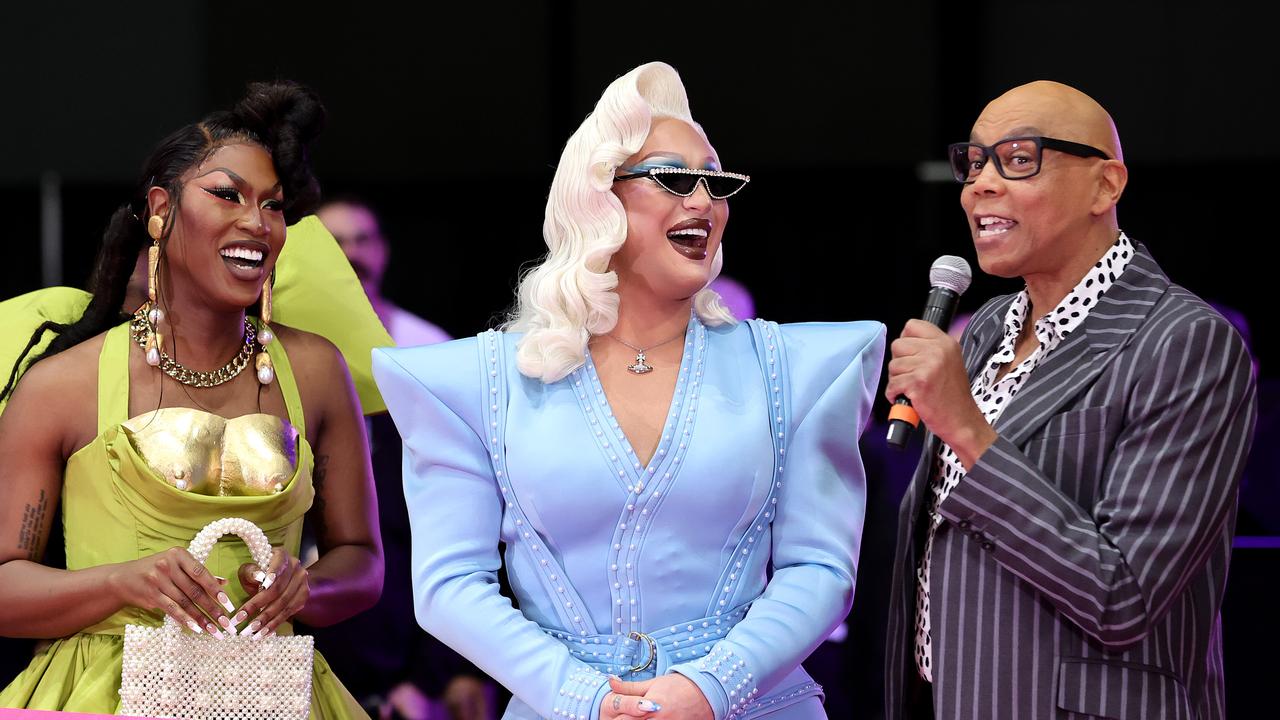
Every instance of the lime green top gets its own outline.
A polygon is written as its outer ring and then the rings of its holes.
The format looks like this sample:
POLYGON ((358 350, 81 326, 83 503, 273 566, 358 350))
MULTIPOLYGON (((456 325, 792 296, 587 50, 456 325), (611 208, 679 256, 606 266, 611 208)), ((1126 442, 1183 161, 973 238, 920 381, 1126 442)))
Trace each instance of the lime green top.
MULTIPOLYGON (((298 429, 297 465, 294 474, 281 493, 253 496, 212 496, 182 491, 168 484, 146 462, 132 444, 130 431, 121 426, 128 418, 130 336, 127 322, 107 332, 100 355, 98 378, 98 437, 70 457, 65 470, 62 498, 67 567, 72 570, 132 560, 186 544, 208 523, 223 517, 244 517, 259 526, 275 546, 281 546, 298 555, 303 517, 315 497, 312 482, 313 454, 306 437, 305 417, 292 370, 282 342, 271 343, 268 348, 291 423, 298 429)), ((69 637, 55 641, 36 655, 31 665, 0 693, 0 707, 107 713, 118 713, 124 625, 160 625, 163 614, 127 606, 104 620, 69 637)), ((366 717, 317 652, 313 682, 312 718, 362 718, 366 717)), ((235 579, 240 565, 253 560, 240 538, 229 535, 217 543, 205 565, 215 574, 231 579, 225 591, 237 607, 248 599, 235 579)), ((277 628, 282 635, 293 632, 289 623, 277 628)))
MULTIPOLYGON (((176 489, 150 468, 131 441, 131 433, 120 425, 128 419, 128 365, 131 342, 127 323, 108 331, 100 356, 98 386, 98 437, 73 455, 67 463, 62 496, 68 570, 131 560, 186 544, 208 523, 224 517, 242 517, 261 527, 274 546, 282 546, 296 556, 299 551, 303 516, 315 497, 311 481, 314 457, 306 436, 306 423, 293 374, 282 341, 267 345, 291 424, 298 430, 296 471, 282 492, 263 496, 208 496, 176 489), (109 482, 104 482, 103 468, 109 468, 109 482)), ((213 574, 233 579, 242 563, 253 562, 248 549, 238 537, 226 536, 216 545, 206 564, 213 574)), ((128 607, 85 631, 120 635, 125 624, 159 624, 163 615, 128 607)), ((248 599, 236 582, 230 582, 226 592, 237 607, 248 599)))

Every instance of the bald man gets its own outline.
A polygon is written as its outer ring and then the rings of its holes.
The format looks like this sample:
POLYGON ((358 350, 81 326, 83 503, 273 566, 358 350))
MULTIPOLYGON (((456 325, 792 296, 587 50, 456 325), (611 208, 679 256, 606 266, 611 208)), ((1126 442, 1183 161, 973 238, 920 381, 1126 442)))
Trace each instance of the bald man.
POLYGON ((1128 181, 1118 134, 1108 113, 1087 95, 1059 83, 1037 82, 1015 88, 989 103, 973 126, 969 141, 949 148, 980 266, 986 273, 1025 281, 1023 292, 993 299, 975 313, 959 343, 931 324, 912 320, 893 344, 886 397, 908 396, 929 431, 923 455, 901 507, 886 656, 888 718, 1223 718, 1225 711, 1219 619, 1234 529, 1238 481, 1249 447, 1255 416, 1255 394, 1249 354, 1231 324, 1189 291, 1170 282, 1146 247, 1121 232, 1115 209, 1128 181))

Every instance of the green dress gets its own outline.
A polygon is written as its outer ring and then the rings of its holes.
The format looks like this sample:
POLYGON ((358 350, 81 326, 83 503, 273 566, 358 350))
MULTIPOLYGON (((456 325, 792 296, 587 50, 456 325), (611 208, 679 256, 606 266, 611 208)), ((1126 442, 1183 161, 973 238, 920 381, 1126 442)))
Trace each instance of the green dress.
MULTIPOLYGON (((121 425, 128 419, 128 361, 131 341, 127 323, 108 331, 100 356, 98 384, 98 437, 75 453, 67 462, 61 499, 68 570, 132 560, 178 546, 185 546, 204 525, 223 517, 244 517, 259 526, 275 546, 283 546, 298 555, 303 518, 313 499, 311 448, 305 438, 305 419, 291 367, 281 341, 268 345, 290 420, 298 432, 295 472, 279 493, 253 496, 221 496, 190 493, 173 486, 147 464, 133 442, 131 431, 121 425)), ((103 713, 119 713, 124 629, 126 624, 160 625, 164 615, 128 606, 106 619, 71 636, 56 640, 36 654, 28 668, 0 693, 0 707, 103 713)), ((331 671, 320 653, 315 653, 311 718, 319 720, 368 717, 331 671)), ((236 536, 226 536, 215 546, 206 564, 215 575, 230 578, 225 590, 237 608, 248 598, 235 579, 240 565, 252 561, 248 549, 236 536)), ((282 624, 276 632, 292 634, 291 625, 282 624)))

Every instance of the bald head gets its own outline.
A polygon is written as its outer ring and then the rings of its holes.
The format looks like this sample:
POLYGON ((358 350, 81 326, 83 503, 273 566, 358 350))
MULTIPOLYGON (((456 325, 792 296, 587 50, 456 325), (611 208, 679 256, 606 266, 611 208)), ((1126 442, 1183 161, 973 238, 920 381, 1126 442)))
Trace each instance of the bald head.
MULTIPOLYGON (((1037 136, 1089 146, 1107 154, 1107 161, 1069 146, 1047 144, 1039 165, 1030 167, 1031 173, 1015 179, 1006 178, 1003 163, 970 162, 972 171, 959 199, 968 216, 980 266, 991 275, 1023 278, 1035 308, 1052 309, 1116 241, 1119 231, 1116 207, 1126 185, 1128 176, 1115 126, 1109 114, 1094 100, 1076 89, 1056 82, 1039 81, 1016 87, 988 103, 972 128, 971 142, 989 147, 1010 139, 1037 136)), ((1011 163, 1024 162, 1033 157, 1015 143, 1004 145, 1011 163)))
POLYGON ((992 101, 987 105, 974 125, 971 136, 975 142, 992 143, 1012 135, 1041 135, 1090 145, 1106 151, 1113 159, 1123 160, 1122 148, 1113 120, 1104 108, 1089 96, 1072 87, 1052 81, 1035 81, 1012 89, 992 101), (1011 132, 1006 130, 1015 122, 1017 128, 1011 132))

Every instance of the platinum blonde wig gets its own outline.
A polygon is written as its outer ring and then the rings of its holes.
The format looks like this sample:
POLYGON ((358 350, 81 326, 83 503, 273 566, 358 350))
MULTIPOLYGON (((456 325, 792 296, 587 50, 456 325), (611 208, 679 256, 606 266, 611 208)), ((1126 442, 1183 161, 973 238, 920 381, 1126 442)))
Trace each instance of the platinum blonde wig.
MULTIPOLYGON (((590 336, 611 332, 618 319, 617 275, 608 269, 610 259, 627 237, 627 220, 623 204, 611 191, 615 169, 640 150, 648 136, 652 119, 668 117, 687 122, 700 133, 704 132, 692 119, 685 90, 675 69, 659 61, 639 66, 609 85, 593 110, 567 142, 551 185, 542 232, 549 251, 544 260, 522 278, 517 293, 517 305, 504 329, 526 333, 518 344, 517 365, 522 374, 551 384, 583 365, 590 336)), ((694 296, 694 311, 708 326, 735 322, 714 291, 704 288, 694 296)), ((723 262, 720 250, 712 262, 712 280, 723 262)))

